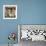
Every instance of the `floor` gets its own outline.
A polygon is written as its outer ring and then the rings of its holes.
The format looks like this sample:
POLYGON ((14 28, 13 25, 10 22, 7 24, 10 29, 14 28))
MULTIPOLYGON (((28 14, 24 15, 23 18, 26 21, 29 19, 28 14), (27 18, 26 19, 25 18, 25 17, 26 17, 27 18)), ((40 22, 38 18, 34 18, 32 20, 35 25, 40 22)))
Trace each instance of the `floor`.
MULTIPOLYGON (((9 46, 7 45, 9 44, 0 44, 0 46, 9 46)), ((18 46, 18 44, 13 44, 15 45, 9 45, 10 46, 18 46)))
MULTIPOLYGON (((46 46, 46 42, 44 41, 36 41, 32 42, 31 40, 25 41, 27 40, 21 40, 19 44, 9 45, 12 46, 46 46)), ((0 44, 0 46, 8 46, 8 44, 0 44)))
POLYGON ((20 46, 46 46, 46 42, 44 41, 36 41, 32 42, 31 40, 26 41, 22 40, 21 39, 20 46))

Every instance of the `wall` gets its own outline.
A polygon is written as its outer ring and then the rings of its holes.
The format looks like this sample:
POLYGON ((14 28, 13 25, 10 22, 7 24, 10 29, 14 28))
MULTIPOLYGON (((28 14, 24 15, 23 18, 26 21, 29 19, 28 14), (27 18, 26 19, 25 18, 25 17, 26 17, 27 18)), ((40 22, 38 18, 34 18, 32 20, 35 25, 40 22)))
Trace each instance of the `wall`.
MULTIPOLYGON (((21 1, 19 0, 0 0, 0 44, 7 44, 9 42, 8 37, 9 33, 12 32, 16 32, 16 35, 18 36, 18 30, 17 26, 20 21, 21 16, 20 18, 21 12, 21 1), (15 5, 15 3, 18 7, 17 8, 18 12, 17 13, 18 16, 16 20, 9 20, 5 19, 7 20, 3 19, 3 5, 15 5)), ((18 40, 17 39, 19 38, 17 37, 15 43, 18 43, 18 40)))
MULTIPOLYGON (((10 31, 11 32, 16 32, 17 35, 18 30, 17 25, 20 24, 46 24, 46 0, 0 0, 0 44, 3 43, 8 43, 8 41, 7 37, 10 31), (18 8, 17 9, 17 16, 18 16, 17 20, 3 20, 3 5, 5 5, 6 4, 17 4, 18 8)), ((17 39, 16 42, 17 44, 17 39)))
POLYGON ((22 13, 21 20, 21 24, 46 24, 46 0, 24 0, 22 1, 23 5, 22 13))

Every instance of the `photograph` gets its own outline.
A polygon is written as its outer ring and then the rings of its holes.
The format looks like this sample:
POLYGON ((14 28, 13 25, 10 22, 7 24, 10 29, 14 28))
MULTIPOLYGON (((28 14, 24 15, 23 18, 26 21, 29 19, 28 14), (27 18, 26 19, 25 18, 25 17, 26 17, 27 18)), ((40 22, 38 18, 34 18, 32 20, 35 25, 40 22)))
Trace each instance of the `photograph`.
POLYGON ((17 19, 17 5, 3 5, 3 19, 17 19))

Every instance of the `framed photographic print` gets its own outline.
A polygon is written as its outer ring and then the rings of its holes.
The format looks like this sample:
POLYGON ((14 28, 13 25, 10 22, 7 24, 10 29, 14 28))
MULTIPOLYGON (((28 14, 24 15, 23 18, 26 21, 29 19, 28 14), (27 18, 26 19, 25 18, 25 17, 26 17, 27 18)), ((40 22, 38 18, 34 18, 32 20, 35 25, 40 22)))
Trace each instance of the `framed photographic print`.
POLYGON ((3 5, 3 19, 17 19, 17 5, 3 5))

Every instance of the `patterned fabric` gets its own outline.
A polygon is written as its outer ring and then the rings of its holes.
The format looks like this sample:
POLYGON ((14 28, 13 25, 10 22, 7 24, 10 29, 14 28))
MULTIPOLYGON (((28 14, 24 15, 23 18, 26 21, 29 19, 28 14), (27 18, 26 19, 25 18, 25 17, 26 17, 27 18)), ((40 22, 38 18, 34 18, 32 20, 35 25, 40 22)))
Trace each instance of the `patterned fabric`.
POLYGON ((39 38, 39 40, 41 39, 41 40, 43 40, 45 36, 44 35, 45 33, 44 32, 45 32, 45 30, 21 30, 22 33, 21 39, 24 39, 24 38, 28 40, 28 39, 32 39, 33 36, 35 38, 36 35, 39 38), (39 37, 38 36, 39 36, 39 37), (41 36, 41 37, 40 37, 41 36), (42 39, 41 38, 42 38, 42 39))

